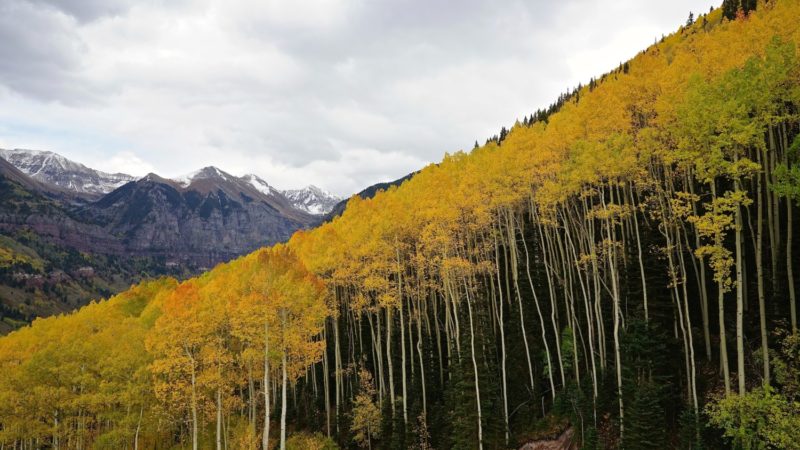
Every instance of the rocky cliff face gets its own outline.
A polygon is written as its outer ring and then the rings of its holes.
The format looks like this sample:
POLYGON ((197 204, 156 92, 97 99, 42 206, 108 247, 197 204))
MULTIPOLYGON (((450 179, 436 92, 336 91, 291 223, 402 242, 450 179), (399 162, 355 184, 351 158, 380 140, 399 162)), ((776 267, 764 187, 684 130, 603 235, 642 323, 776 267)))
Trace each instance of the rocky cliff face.
POLYGON ((312 223, 312 217, 292 208, 285 199, 265 194, 238 178, 214 168, 205 168, 191 180, 181 183, 151 174, 137 181, 129 183, 82 209, 79 213, 85 220, 97 223, 121 240, 126 252, 137 255, 162 257, 175 261, 188 262, 206 267, 251 251, 259 247, 287 240, 293 232, 312 223))
POLYGON ((10 232, 24 227, 51 240, 55 243, 91 253, 162 258, 178 264, 200 267, 208 267, 264 246, 287 240, 294 231, 314 224, 318 220, 304 208, 297 208, 283 193, 255 175, 237 177, 214 167, 207 167, 174 180, 166 179, 154 174, 139 179, 123 174, 110 174, 92 169, 52 152, 25 150, 0 150, 1 175, 29 193, 34 193, 48 202, 34 202, 41 207, 46 203, 48 208, 34 211, 23 200, 21 209, 13 214, 8 211, 0 212, 0 230, 10 232))
POLYGON ((47 186, 32 179, 4 160, 0 159, 0 233, 10 234, 23 229, 44 237, 55 244, 72 247, 79 251, 91 252, 103 247, 106 253, 121 253, 123 248, 119 240, 97 224, 82 220, 72 211, 70 206, 62 201, 62 191, 50 190, 47 186))

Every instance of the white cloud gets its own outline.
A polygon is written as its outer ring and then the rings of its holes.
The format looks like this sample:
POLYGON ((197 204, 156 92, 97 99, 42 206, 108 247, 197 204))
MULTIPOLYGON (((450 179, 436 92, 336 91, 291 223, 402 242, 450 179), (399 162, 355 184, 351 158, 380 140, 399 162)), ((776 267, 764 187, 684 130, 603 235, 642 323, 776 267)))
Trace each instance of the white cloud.
POLYGON ((706 12, 709 4, 702 0, 665 2, 568 0, 564 2, 465 0, 457 5, 445 0, 1 0, 0 5, 0 144, 7 147, 32 147, 53 150, 101 170, 152 171, 170 177, 212 164, 234 173, 255 172, 277 186, 289 188, 312 183, 346 196, 372 183, 394 179, 497 132, 500 127, 553 101, 560 92, 610 69, 680 25, 690 12, 706 12))
POLYGON ((135 153, 128 151, 124 151, 115 154, 106 160, 100 161, 96 164, 96 168, 111 173, 125 173, 137 176, 142 176, 155 171, 155 167, 139 158, 135 153))

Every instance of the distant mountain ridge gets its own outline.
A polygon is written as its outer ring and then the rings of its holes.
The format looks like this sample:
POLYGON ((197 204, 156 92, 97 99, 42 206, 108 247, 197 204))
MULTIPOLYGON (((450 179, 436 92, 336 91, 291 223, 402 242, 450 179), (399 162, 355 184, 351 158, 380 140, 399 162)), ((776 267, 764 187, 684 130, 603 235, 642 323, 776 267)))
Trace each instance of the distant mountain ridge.
POLYGON ((152 173, 140 178, 95 170, 51 152, 14 150, 2 150, 0 160, 0 334, 13 328, 3 317, 21 324, 35 317, 65 312, 90 300, 117 292, 143 279, 162 275, 189 276, 262 247, 288 240, 295 231, 313 226, 321 222, 317 211, 325 211, 338 199, 315 187, 291 191, 291 198, 256 175, 235 176, 215 167, 205 167, 182 177, 168 179, 152 173))
MULTIPOLYGON (((104 236, 87 239, 78 238, 80 233, 65 232, 57 226, 41 227, 42 217, 36 219, 41 232, 49 233, 60 244, 95 253, 134 254, 138 256, 166 258, 178 263, 204 267, 229 259, 263 246, 286 240, 297 230, 318 224, 343 199, 313 185, 300 189, 283 190, 275 188, 254 173, 238 177, 211 165, 172 179, 152 173, 140 178, 121 173, 111 174, 91 168, 50 151, 14 149, 0 151, 0 158, 7 166, 1 174, 29 190, 52 200, 75 221, 99 226, 104 236)), ((34 219, 16 217, 12 222, 19 226, 34 219)), ((98 231, 88 232, 84 230, 83 234, 96 235, 98 231)))
POLYGON ((68 159, 56 153, 48 151, 17 149, 9 150, 0 148, 0 156, 21 171, 36 180, 45 183, 93 197, 98 197, 108 193, 130 181, 134 181, 136 177, 121 173, 108 173, 93 169, 68 159))
MULTIPOLYGON (((90 168, 80 163, 71 160, 57 153, 49 151, 21 149, 0 149, 0 158, 6 160, 23 173, 40 182, 82 196, 88 200, 95 200, 130 182, 138 180, 138 177, 122 173, 109 173, 90 168)), ((270 185, 256 174, 248 174, 238 178, 215 167, 209 166, 173 179, 163 178, 186 188, 196 180, 202 186, 202 180, 221 177, 230 182, 244 181, 266 195, 286 197, 293 207, 303 212, 314 215, 323 215, 328 213, 343 199, 313 185, 298 189, 280 190, 270 185)))

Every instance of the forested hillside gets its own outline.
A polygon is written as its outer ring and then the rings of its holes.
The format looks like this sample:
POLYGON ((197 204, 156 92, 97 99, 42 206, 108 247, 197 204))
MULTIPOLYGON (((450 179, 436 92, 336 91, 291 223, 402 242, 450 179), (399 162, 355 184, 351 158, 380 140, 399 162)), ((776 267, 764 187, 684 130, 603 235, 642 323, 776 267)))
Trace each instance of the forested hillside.
POLYGON ((180 284, 169 279, 148 283, 67 316, 41 320, 0 340, 0 443, 9 448, 289 448, 433 448, 517 448, 528 441, 556 437, 569 428, 580 448, 800 448, 800 338, 797 332, 795 268, 800 194, 800 20, 800 0, 769 0, 733 8, 729 4, 697 18, 627 62, 469 152, 449 155, 402 184, 366 200, 354 196, 343 215, 313 230, 297 232, 286 246, 263 249, 180 284))

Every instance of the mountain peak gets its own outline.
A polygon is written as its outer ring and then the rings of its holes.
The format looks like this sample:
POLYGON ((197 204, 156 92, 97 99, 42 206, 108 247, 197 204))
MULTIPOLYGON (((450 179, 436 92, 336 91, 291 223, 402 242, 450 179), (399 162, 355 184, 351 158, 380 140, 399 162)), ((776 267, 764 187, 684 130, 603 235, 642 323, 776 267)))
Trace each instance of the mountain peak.
POLYGON ((236 178, 214 166, 207 166, 179 177, 178 177, 173 180, 183 187, 187 187, 197 180, 220 179, 226 181, 230 181, 236 178))
POLYGON ((0 156, 13 165, 19 170, 37 181, 79 193, 94 196, 105 194, 135 179, 133 176, 121 173, 108 173, 92 169, 52 151, 17 149, 9 150, 0 148, 0 156))
POLYGON ((140 181, 146 181, 165 184, 164 183, 168 184, 174 180, 170 180, 166 179, 155 173, 151 172, 146 175, 139 180, 140 181))
POLYGON ((337 203, 342 200, 340 197, 336 196, 325 190, 313 185, 309 185, 304 188, 300 189, 282 191, 283 193, 296 208, 311 214, 318 215, 322 215, 330 212, 337 203))

